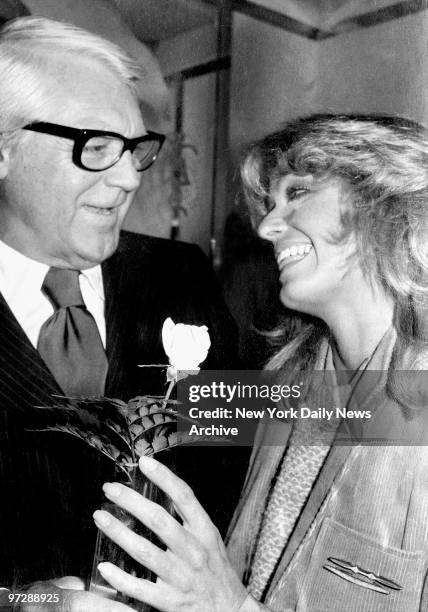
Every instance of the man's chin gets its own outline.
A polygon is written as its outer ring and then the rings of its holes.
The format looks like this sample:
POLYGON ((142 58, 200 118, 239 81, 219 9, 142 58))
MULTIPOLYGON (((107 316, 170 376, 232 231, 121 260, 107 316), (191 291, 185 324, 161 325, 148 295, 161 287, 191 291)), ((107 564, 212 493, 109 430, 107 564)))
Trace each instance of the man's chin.
POLYGON ((86 269, 100 264, 113 255, 117 248, 119 240, 119 232, 117 235, 101 241, 97 241, 90 245, 86 245, 80 249, 76 249, 73 259, 75 262, 79 262, 78 269, 86 269))

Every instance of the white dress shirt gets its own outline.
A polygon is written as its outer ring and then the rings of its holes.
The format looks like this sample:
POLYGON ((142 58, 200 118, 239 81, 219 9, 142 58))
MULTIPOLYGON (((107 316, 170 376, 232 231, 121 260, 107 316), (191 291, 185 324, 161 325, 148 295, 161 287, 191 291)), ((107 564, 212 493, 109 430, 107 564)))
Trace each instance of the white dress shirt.
MULTIPOLYGON (((43 323, 53 314, 54 310, 50 302, 41 289, 45 277, 49 269, 47 265, 31 259, 0 241, 0 290, 9 307, 34 347, 37 348, 37 340, 43 323)), ((80 288, 85 305, 94 318, 104 347, 106 343, 106 329, 104 311, 105 302, 101 266, 97 266, 82 271, 79 277, 80 288)))

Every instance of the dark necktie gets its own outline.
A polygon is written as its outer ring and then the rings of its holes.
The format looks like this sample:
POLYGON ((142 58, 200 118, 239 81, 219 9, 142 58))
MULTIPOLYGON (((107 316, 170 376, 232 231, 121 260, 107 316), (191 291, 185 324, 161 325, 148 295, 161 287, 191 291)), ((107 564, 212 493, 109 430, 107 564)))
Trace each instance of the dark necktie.
POLYGON ((41 326, 37 347, 40 354, 65 394, 71 396, 96 396, 103 395, 108 363, 95 320, 86 308, 81 293, 79 283, 79 271, 51 267, 46 275, 42 288, 55 310, 54 314, 41 326))

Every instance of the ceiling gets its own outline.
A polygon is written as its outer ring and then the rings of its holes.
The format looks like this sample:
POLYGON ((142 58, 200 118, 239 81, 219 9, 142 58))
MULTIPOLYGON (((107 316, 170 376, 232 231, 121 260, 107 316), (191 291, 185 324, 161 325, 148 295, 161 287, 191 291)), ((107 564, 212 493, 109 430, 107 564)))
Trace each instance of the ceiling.
MULTIPOLYGON (((323 28, 329 33, 336 29, 339 34, 347 24, 362 26, 376 23, 376 17, 387 11, 391 18, 426 8, 427 0, 361 0, 230 0, 233 9, 255 16, 256 10, 261 11, 268 20, 272 18, 268 15, 284 16, 302 24, 315 28, 323 28), (360 16, 367 17, 364 24, 360 16)), ((217 7, 227 0, 103 0, 113 4, 119 11, 122 17, 140 41, 150 44, 172 38, 184 32, 209 24, 216 24, 217 7)), ((29 13, 22 0, 0 0, 0 23, 16 16, 29 13)))
POLYGON ((147 43, 151 43, 173 37, 181 33, 216 21, 216 8, 213 4, 198 0, 112 0, 119 10, 122 16, 139 39, 147 43))
MULTIPOLYGON (((139 39, 149 44, 170 38, 189 30, 208 24, 215 24, 217 8, 223 0, 110 0, 119 10, 122 16, 139 39)), ((263 10, 273 11, 314 27, 333 27, 340 23, 348 21, 358 15, 372 13, 394 5, 398 7, 410 4, 416 0, 403 0, 399 2, 395 0, 230 0, 237 10, 241 7, 259 6, 263 10)), ((10 2, 15 0, 6 0, 10 2)))
MULTIPOLYGON (((271 22, 277 20, 273 15, 284 16, 307 26, 332 31, 336 28, 339 33, 342 26, 354 22, 362 27, 361 15, 366 25, 370 25, 370 20, 376 23, 376 15, 388 14, 392 18, 427 8, 427 0, 254 0, 229 0, 233 9, 255 16, 258 10, 265 16, 261 18, 271 22)), ((122 17, 139 39, 150 44, 163 40, 172 38, 184 32, 209 24, 216 24, 217 6, 228 0, 103 0, 113 4, 119 11, 122 17)), ((0 23, 15 16, 28 14, 24 0, 0 0, 0 23)))

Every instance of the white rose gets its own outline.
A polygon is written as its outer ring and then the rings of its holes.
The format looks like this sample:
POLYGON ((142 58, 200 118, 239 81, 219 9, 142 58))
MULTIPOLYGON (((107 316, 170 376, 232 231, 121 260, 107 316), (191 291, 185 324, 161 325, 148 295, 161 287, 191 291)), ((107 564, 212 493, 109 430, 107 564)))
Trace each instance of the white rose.
POLYGON ((175 377, 177 370, 199 371, 199 365, 206 359, 211 343, 207 327, 183 324, 175 324, 170 317, 164 321, 162 332, 162 338, 164 350, 168 357, 171 368, 169 369, 168 376, 170 380, 175 377))

